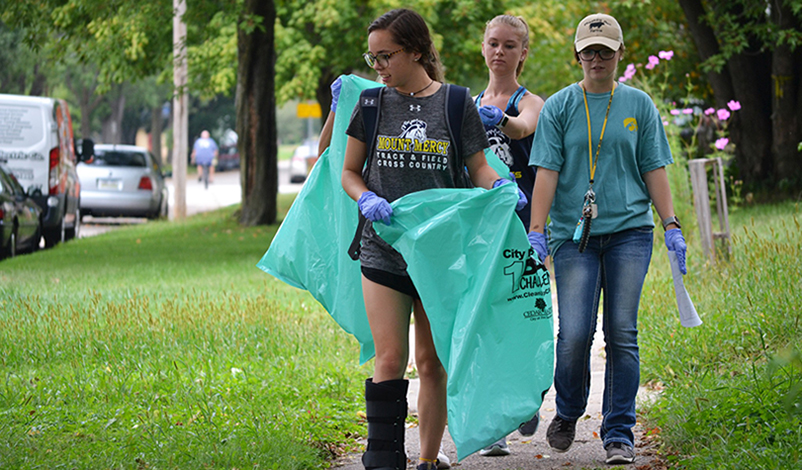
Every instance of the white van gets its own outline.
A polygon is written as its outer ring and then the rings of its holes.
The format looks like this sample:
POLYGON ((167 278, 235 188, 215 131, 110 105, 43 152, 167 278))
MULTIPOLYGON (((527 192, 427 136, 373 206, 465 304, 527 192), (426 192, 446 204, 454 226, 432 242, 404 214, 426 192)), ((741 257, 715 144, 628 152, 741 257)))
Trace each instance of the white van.
POLYGON ((66 101, 52 98, 0 94, 0 165, 8 172, 13 174, 26 191, 42 209, 42 232, 48 247, 77 236, 80 225, 80 184, 75 168, 78 161, 90 160, 94 152, 92 140, 85 139, 80 152, 76 152, 76 143, 73 137, 71 118, 66 101))

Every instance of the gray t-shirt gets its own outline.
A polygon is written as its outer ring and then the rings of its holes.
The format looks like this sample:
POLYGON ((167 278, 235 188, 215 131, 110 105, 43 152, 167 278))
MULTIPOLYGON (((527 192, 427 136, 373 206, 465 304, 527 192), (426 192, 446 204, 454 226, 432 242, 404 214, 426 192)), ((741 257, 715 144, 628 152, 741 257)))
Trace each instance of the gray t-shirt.
MULTIPOLYGON (((423 97, 411 97, 400 94, 393 88, 388 88, 383 91, 376 142, 367 144, 375 146, 366 184, 371 191, 391 202, 409 193, 432 188, 460 188, 469 186, 469 180, 466 174, 464 157, 469 157, 489 146, 482 122, 470 96, 466 94, 460 151, 463 155, 456 155, 446 123, 445 97, 447 88, 443 85, 435 94, 423 97)), ((400 275, 406 275, 406 264, 400 254, 380 238, 369 222, 364 228, 360 259, 362 266, 381 270, 400 275)), ((366 137, 360 105, 356 105, 346 134, 364 142, 366 137)))

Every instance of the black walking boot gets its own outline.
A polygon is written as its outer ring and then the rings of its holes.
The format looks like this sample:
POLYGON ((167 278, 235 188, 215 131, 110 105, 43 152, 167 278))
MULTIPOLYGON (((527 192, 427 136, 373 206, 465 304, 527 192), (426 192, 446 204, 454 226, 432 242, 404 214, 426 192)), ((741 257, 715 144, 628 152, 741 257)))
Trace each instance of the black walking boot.
POLYGON ((404 470, 406 466, 406 457, 404 444, 405 430, 405 421, 408 411, 406 398, 408 386, 408 381, 403 379, 392 380, 375 383, 368 377, 365 387, 366 411, 368 426, 368 440, 367 449, 362 458, 362 462, 366 470, 404 470))

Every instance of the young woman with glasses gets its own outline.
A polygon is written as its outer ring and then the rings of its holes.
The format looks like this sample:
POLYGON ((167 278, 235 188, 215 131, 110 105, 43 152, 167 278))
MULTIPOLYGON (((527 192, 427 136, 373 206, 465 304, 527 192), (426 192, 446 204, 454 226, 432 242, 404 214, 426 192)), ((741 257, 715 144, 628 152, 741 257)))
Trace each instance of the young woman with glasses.
MULTIPOLYGON (((520 189, 526 194, 532 194, 535 177, 535 169, 529 165, 530 151, 543 101, 517 82, 529 53, 529 27, 523 18, 507 15, 498 15, 487 23, 482 43, 482 52, 489 74, 488 87, 474 98, 492 150, 508 167, 520 189)), ((479 452, 484 456, 495 456, 508 455, 510 451, 505 436, 479 452)), ((521 425, 519 432, 525 436, 534 435, 539 419, 537 411, 530 421, 521 425)), ((531 208, 529 204, 516 211, 525 228, 529 227, 531 208)))
MULTIPOLYGON (((431 188, 467 187, 465 175, 466 166, 473 185, 488 189, 498 183, 499 177, 487 164, 483 151, 488 145, 480 118, 466 91, 461 142, 453 146, 446 120, 446 85, 442 83, 441 65, 427 26, 422 17, 411 9, 397 9, 382 15, 369 26, 366 60, 387 87, 382 93, 376 140, 367 143, 361 104, 355 107, 347 132, 348 136, 342 175, 343 189, 356 201, 362 214, 372 223, 392 223, 392 208, 389 203, 409 193, 431 188), (411 146, 399 145, 390 150, 382 147, 381 142, 411 142, 411 146), (370 152, 370 158, 363 178, 363 168, 370 152)), ((368 422, 368 445, 362 461, 366 469, 405 469, 404 426, 408 382, 403 379, 408 361, 410 311, 415 315, 415 359, 420 382, 418 409, 420 440, 419 470, 437 469, 437 457, 446 422, 446 373, 435 349, 428 319, 416 289, 408 274, 404 258, 376 234, 370 222, 363 231, 360 257, 364 302, 376 350, 374 376, 366 380, 365 392, 368 422)))
POLYGON ((589 360, 599 302, 603 298, 603 331, 605 340, 606 362, 600 435, 610 465, 634 462, 635 401, 639 383, 639 356, 637 340, 637 314, 642 288, 651 258, 654 226, 651 204, 655 206, 664 229, 667 249, 676 253, 681 272, 685 273, 685 242, 673 206, 665 166, 673 162, 661 118, 648 94, 616 81, 616 68, 624 53, 623 35, 617 21, 609 15, 593 14, 579 21, 573 51, 583 70, 583 79, 551 96, 542 109, 532 149, 531 164, 538 167, 534 188, 529 240, 541 258, 551 249, 559 308, 559 326, 554 384, 556 391, 556 414, 547 431, 548 444, 557 452, 566 452, 574 441, 577 420, 585 413, 590 385, 589 360), (546 216, 551 217, 547 247, 546 216))

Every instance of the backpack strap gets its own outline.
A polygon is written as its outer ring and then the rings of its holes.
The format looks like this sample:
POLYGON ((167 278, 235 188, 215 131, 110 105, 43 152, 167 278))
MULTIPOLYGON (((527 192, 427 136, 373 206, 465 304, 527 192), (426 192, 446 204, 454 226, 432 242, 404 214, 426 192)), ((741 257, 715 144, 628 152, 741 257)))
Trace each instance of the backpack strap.
MULTIPOLYGON (((376 139, 378 130, 378 120, 382 93, 385 87, 367 88, 361 92, 359 101, 366 138, 367 153, 365 167, 363 170, 363 179, 367 182, 368 177, 371 166, 371 161, 375 147, 374 143, 376 139)), ((359 210, 358 217, 358 223, 354 237, 348 249, 348 255, 353 260, 358 260, 361 249, 361 239, 364 226, 367 220, 359 210)))
POLYGON ((446 84, 446 120, 452 142, 455 147, 455 153, 461 156, 461 148, 462 142, 461 138, 464 113, 465 101, 468 96, 468 88, 456 85, 446 84))

